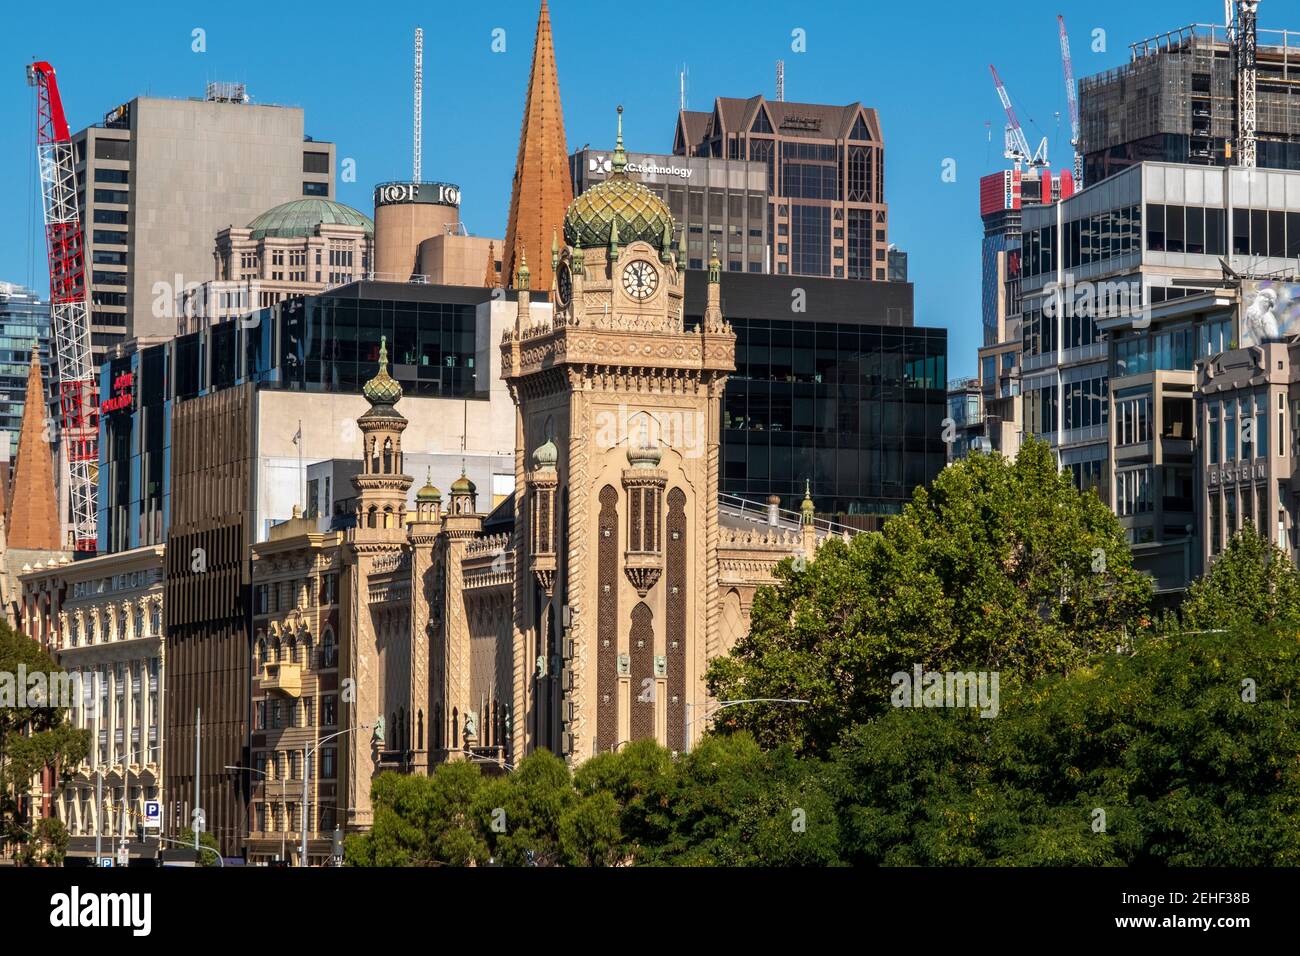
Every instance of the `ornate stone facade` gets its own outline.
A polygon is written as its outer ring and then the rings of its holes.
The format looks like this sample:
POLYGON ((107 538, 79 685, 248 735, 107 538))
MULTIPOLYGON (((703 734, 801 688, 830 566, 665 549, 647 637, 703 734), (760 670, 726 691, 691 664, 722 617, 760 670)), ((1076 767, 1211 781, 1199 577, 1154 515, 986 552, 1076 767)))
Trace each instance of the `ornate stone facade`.
MULTIPOLYGON (((475 485, 462 475, 446 494, 426 483, 407 508, 412 480, 402 469, 400 390, 384 363, 364 390, 371 409, 358 419, 363 445, 354 528, 320 535, 307 522, 290 521, 255 549, 254 582, 305 581, 297 601, 269 610, 260 590, 255 618, 261 667, 254 685, 254 708, 293 694, 316 697, 294 713, 317 723, 296 739, 285 726, 254 737, 254 753, 336 747, 337 761, 308 760, 308 857, 319 861, 328 851, 329 828, 364 829, 372 823, 371 783, 383 769, 425 774, 441 762, 474 759, 500 772, 540 747, 574 762, 647 736, 679 752, 702 733, 711 710, 703 679, 709 659, 728 650, 745 630, 755 588, 773 581, 773 567, 788 556, 810 557, 830 529, 814 524, 810 500, 793 520, 773 503, 752 513, 718 505, 720 397, 734 358, 734 336, 720 308, 718 261, 712 263, 707 309, 700 325, 688 329, 683 318, 684 269, 671 215, 658 199, 624 177, 621 129, 613 176, 568 210, 564 245, 552 248, 552 315, 539 321, 532 312, 529 267, 523 262, 514 279, 519 296, 516 320, 501 341, 502 373, 516 406, 516 494, 490 516, 481 512, 475 485), (283 635, 328 633, 337 636, 337 660, 308 652, 287 680, 283 635), (280 628, 279 674, 261 640, 273 641, 280 628), (579 244, 603 229, 601 245, 579 244)), ((291 808, 302 780, 291 778, 286 796, 265 782, 253 797, 278 809, 249 818, 302 822, 291 808)), ((255 849, 264 856, 274 853, 276 830, 255 829, 255 849)))

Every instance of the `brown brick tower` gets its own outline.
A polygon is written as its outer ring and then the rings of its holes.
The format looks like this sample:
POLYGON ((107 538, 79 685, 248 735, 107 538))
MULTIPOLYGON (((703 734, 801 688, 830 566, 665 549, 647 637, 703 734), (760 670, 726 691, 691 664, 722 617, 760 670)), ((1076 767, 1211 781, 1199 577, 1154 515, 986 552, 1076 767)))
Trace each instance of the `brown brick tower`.
POLYGON ((555 55, 547 3, 542 0, 513 185, 503 260, 503 279, 512 285, 522 258, 532 264, 532 288, 545 293, 551 289, 552 271, 550 251, 553 238, 562 230, 565 213, 573 199, 555 55))
POLYGON ((27 383, 23 417, 19 438, 6 524, 7 547, 11 550, 55 551, 62 548, 50 437, 45 425, 46 404, 38 351, 33 344, 27 383))

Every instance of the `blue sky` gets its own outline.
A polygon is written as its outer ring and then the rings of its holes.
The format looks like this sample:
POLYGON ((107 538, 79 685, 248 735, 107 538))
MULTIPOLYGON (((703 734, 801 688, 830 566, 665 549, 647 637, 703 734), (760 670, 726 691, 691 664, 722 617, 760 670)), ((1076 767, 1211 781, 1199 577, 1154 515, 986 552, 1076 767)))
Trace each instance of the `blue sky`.
MULTIPOLYGON (((1121 2, 1076 0, 897 3, 874 0, 804 2, 552 0, 551 8, 569 148, 612 145, 615 106, 622 102, 629 150, 670 152, 681 64, 689 67, 689 107, 706 110, 715 96, 774 95, 774 62, 785 59, 787 100, 841 104, 859 101, 880 111, 886 143, 890 239, 909 253, 918 324, 950 329, 950 376, 974 375, 980 338, 978 177, 1001 168, 1002 114, 987 67, 996 64, 1032 142, 1048 135, 1054 169, 1070 165, 1069 128, 1055 14, 1063 13, 1070 31, 1076 78, 1125 63, 1129 42, 1192 23, 1222 20, 1219 0, 1121 2), (806 52, 792 52, 792 30, 805 30, 806 52), (945 159, 956 160, 956 182, 941 179, 945 159), (1096 30, 1104 31, 1104 50, 1093 51, 1096 30)), ((0 279, 47 286, 33 143, 33 94, 22 79, 25 62, 47 58, 56 68, 70 124, 79 129, 136 95, 201 96, 208 80, 243 81, 257 102, 302 106, 309 135, 337 143, 338 157, 356 159, 357 183, 340 183, 338 198, 369 213, 373 183, 410 177, 411 51, 414 26, 425 29, 424 178, 456 182, 463 188, 462 218, 476 235, 503 235, 539 0, 502 0, 496 3, 317 2, 299 10, 290 5, 143 2, 12 3, 0 17, 0 112, 6 131, 0 144, 0 279), (205 30, 206 53, 191 50, 194 29, 205 30), (505 30, 505 52, 492 53, 493 30, 505 30)), ((1260 28, 1300 27, 1300 14, 1284 24, 1280 4, 1263 4, 1260 28)))

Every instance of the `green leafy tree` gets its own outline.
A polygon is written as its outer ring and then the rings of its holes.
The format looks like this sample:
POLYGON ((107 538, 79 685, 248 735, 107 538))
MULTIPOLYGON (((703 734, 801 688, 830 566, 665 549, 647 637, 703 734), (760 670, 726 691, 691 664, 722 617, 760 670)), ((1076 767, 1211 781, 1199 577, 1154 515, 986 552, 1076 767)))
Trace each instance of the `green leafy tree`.
POLYGON ((564 814, 559 824, 559 842, 563 863, 574 866, 613 866, 623 861, 624 855, 622 835, 619 824, 620 808, 611 793, 602 790, 579 798, 564 814))
POLYGON ((1189 587, 1187 597, 1180 609, 1182 626, 1190 629, 1247 628, 1258 626, 1274 626, 1295 630, 1300 629, 1300 572, 1285 552, 1271 544, 1248 522, 1230 541, 1205 574, 1189 587))
POLYGON ((561 822, 578 801, 569 770, 564 761, 547 750, 539 749, 523 759, 511 774, 488 782, 474 799, 475 819, 483 831, 491 856, 499 866, 550 866, 564 862, 565 856, 561 844, 561 822))
POLYGON ((487 847, 471 808, 486 783, 478 764, 463 761, 438 766, 429 777, 382 773, 372 783, 373 826, 369 832, 349 838, 345 845, 345 861, 348 865, 369 866, 401 866, 466 865, 487 858, 487 847))
POLYGON ((748 733, 707 737, 695 750, 679 759, 671 776, 654 778, 646 795, 630 808, 624 829, 638 837, 637 864, 704 866, 788 866, 831 865, 838 862, 838 827, 834 803, 819 781, 819 762, 797 759, 789 746, 765 753, 748 733))
MULTIPOLYGON (((204 867, 215 867, 220 866, 220 847, 216 838, 210 832, 204 831, 199 834, 200 849, 198 855, 198 865, 204 867)), ((194 833, 192 828, 184 828, 177 837, 178 843, 170 843, 169 847, 179 849, 194 848, 194 833)))
POLYGON ((827 786, 840 808, 842 856, 855 864, 942 865, 1211 865, 1216 866, 1295 865, 1300 856, 1300 836, 1294 823, 1300 813, 1300 711, 1290 699, 1300 680, 1300 643, 1293 633, 1277 630, 1218 634, 1175 634, 1141 640, 1133 654, 1101 656, 1095 664, 1003 692, 999 717, 988 720, 960 710, 899 709, 850 731, 836 751, 827 786))
POLYGON ((53 767, 61 785, 88 753, 89 733, 70 726, 65 720, 66 708, 43 706, 41 702, 23 698, 27 689, 16 686, 20 667, 29 675, 35 673, 50 675, 63 673, 37 642, 0 622, 0 823, 3 840, 24 842, 30 837, 20 819, 19 797, 27 792, 35 775, 46 767, 53 767))
POLYGON ((32 833, 32 838, 23 846, 18 855, 20 864, 30 866, 62 866, 68 844, 69 836, 66 826, 59 819, 52 817, 45 817, 38 822, 32 833))
POLYGON ((1094 493, 1076 491, 1044 443, 1030 439, 1013 462, 999 455, 974 455, 945 469, 928 489, 918 489, 903 513, 888 520, 880 533, 857 535, 850 544, 829 540, 801 571, 787 561, 777 570, 781 585, 757 592, 749 631, 729 656, 715 659, 708 672, 709 691, 719 699, 770 697, 808 699, 809 706, 754 705, 727 711, 719 729, 749 729, 766 748, 790 741, 800 753, 827 754, 846 728, 888 709, 891 675, 919 664, 929 670, 997 670, 1005 681, 1070 671, 1097 650, 1115 647, 1129 630, 1142 624, 1152 595, 1149 579, 1136 571, 1119 522, 1094 493))

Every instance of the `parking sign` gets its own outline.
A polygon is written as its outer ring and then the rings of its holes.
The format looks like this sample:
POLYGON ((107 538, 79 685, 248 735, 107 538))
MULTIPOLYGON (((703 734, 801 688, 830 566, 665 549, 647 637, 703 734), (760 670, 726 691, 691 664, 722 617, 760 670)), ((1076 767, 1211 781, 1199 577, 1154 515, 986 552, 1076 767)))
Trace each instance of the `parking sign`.
POLYGON ((161 812, 161 806, 159 801, 146 801, 144 805, 144 828, 155 830, 160 829, 161 812))

